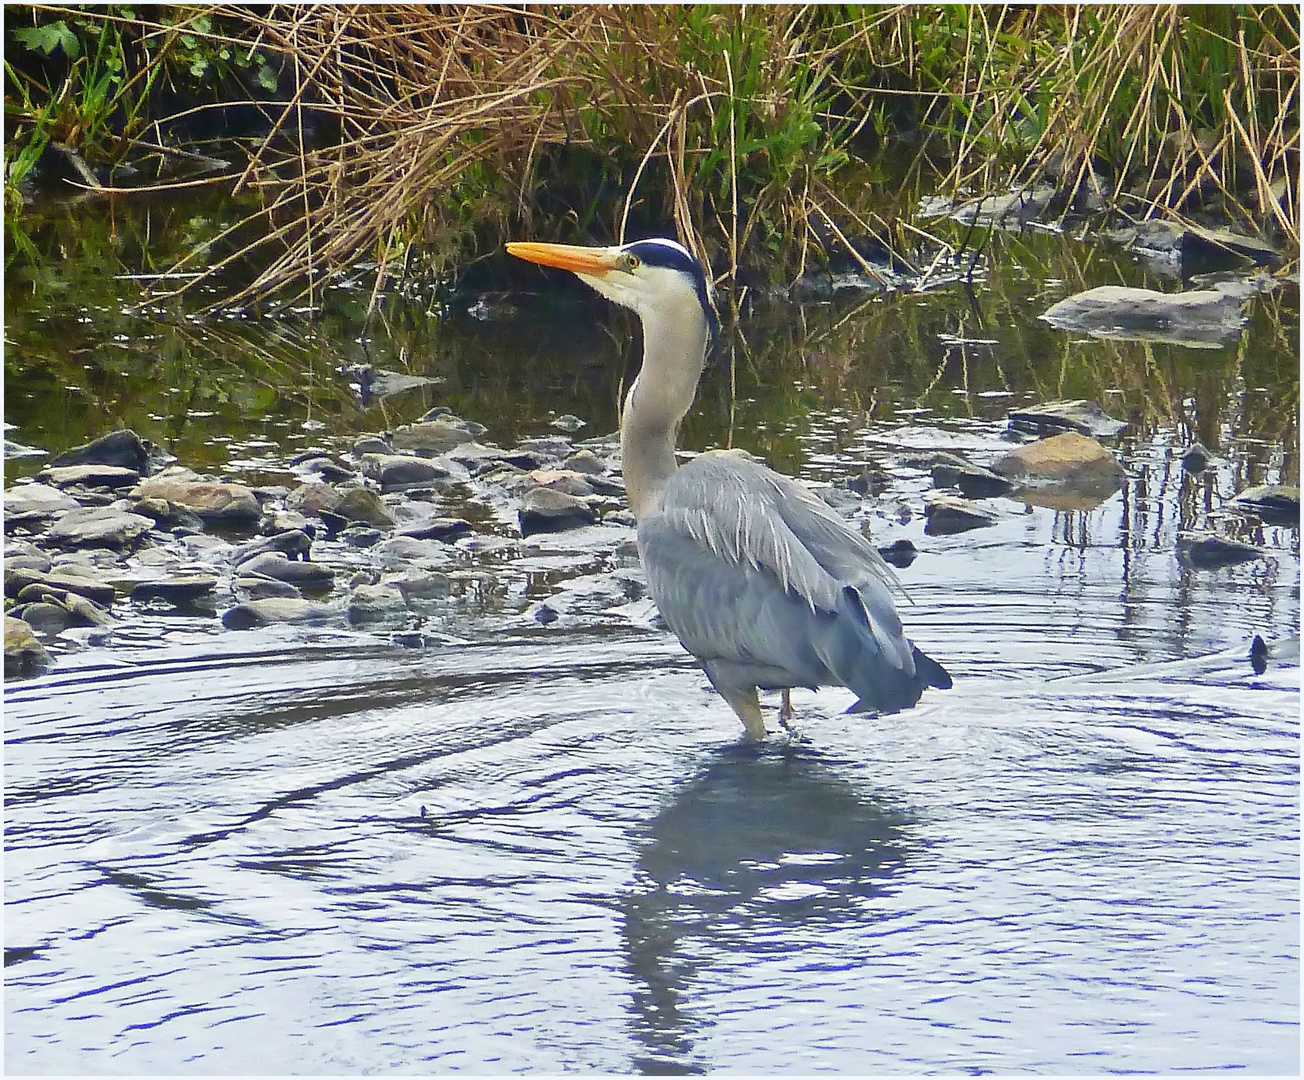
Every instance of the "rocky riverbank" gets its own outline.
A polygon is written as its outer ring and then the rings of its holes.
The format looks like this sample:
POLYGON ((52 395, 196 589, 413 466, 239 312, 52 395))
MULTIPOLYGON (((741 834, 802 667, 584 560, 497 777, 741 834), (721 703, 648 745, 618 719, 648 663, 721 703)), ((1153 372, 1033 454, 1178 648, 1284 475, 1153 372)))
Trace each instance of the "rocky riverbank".
MULTIPOLYGON (((616 435, 575 442, 563 434, 528 439, 508 449, 483 440, 485 427, 436 408, 413 424, 355 440, 349 453, 306 452, 286 463, 296 482, 261 487, 199 475, 127 429, 58 456, 34 478, 5 491, 5 676, 40 672, 64 652, 91 645, 113 645, 125 617, 163 616, 169 625, 238 630, 276 623, 312 623, 387 633, 410 645, 444 624, 441 615, 474 592, 492 598, 500 615, 543 626, 576 612, 614 612, 624 618, 654 619, 638 566, 632 515, 625 502, 616 435), (512 575, 518 587, 500 587, 512 575)), ((1096 507, 1127 481, 1117 454, 1103 443, 1127 427, 1090 402, 1055 402, 1010 413, 1010 438, 1031 440, 982 464, 947 452, 902 460, 911 468, 929 470, 934 488, 920 500, 926 535, 943 537, 992 524, 1015 511, 1010 502, 1068 510, 1096 507)), ((1194 567, 1217 567, 1263 556, 1259 547, 1215 530, 1181 534, 1174 554, 1194 567)), ((1276 487, 1241 491, 1226 512, 1277 524, 1299 524, 1298 491, 1276 487)), ((897 479, 889 471, 874 484, 858 476, 818 490, 851 518, 897 479)), ((883 546, 888 561, 907 567, 918 553, 909 539, 883 546)), ((1182 468, 1198 473, 1209 461, 1192 450, 1182 468)))

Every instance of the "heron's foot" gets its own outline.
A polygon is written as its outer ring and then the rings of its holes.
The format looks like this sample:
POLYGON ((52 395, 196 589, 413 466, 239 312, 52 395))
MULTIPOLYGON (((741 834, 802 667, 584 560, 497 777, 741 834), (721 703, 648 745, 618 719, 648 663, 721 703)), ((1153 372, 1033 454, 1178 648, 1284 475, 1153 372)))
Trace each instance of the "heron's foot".
POLYGON ((795 742, 806 742, 806 737, 791 723, 796 717, 791 702, 790 690, 784 689, 782 693, 782 702, 778 714, 778 718, 790 741, 795 742))

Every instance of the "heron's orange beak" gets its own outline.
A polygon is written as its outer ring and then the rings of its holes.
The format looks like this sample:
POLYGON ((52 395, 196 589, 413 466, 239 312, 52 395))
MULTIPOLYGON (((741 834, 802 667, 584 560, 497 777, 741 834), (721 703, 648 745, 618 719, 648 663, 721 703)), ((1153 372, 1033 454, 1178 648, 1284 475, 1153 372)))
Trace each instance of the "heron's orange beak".
POLYGON ((526 261, 595 276, 600 276, 620 268, 612 249, 531 242, 511 242, 506 245, 507 252, 526 261))

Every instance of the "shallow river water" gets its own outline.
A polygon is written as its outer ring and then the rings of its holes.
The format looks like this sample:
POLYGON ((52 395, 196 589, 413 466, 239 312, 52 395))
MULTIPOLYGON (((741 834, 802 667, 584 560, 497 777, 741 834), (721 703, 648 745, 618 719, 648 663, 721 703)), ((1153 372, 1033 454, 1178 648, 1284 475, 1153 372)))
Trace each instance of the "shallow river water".
MULTIPOLYGON (((735 440, 814 481, 845 481, 875 461, 891 477, 887 492, 847 511, 882 543, 910 538, 922 553, 901 575, 910 635, 951 670, 956 686, 895 717, 845 715, 849 692, 794 693, 802 739, 742 746, 738 722, 643 604, 618 602, 598 588, 621 563, 603 526, 531 539, 497 568, 493 603, 455 597, 435 630, 418 638, 332 627, 221 632, 213 622, 142 612, 125 617, 109 645, 62 653, 50 673, 5 687, 5 1071, 12 1073, 697 1072, 810 1073, 1237 1071, 1299 1073, 1299 529, 1253 526, 1266 558, 1227 569, 1192 569, 1174 555, 1175 538, 1248 483, 1298 480, 1298 431, 1278 422, 1282 385, 1254 374, 1270 332, 1253 321, 1243 344, 1194 359, 1178 347, 1142 348, 1135 384, 1097 390, 1120 417, 1158 380, 1220 458, 1200 479, 1177 462, 1189 430, 1171 415, 1141 421, 1119 447, 1129 480, 1096 509, 1056 510, 994 499, 998 523, 955 536, 928 536, 919 508, 931 482, 919 456, 943 448, 984 461, 1005 449, 1005 410, 1071 384, 1077 353, 1117 359, 1118 344, 1064 344, 1048 330, 1002 320, 992 340, 1028 332, 1027 380, 1010 373, 1012 347, 920 345, 920 369, 874 374, 893 407, 876 412, 845 373, 874 342, 844 341, 827 367, 743 373, 735 440), (1256 675, 1247 656, 1255 633, 1269 643, 1268 670, 1256 675), (551 595, 562 617, 541 627, 529 606, 551 595)), ((584 394, 555 381, 527 416, 495 417, 455 402, 504 441, 566 410, 607 431, 610 413, 586 414, 584 394)), ((690 442, 718 445, 728 412, 715 375, 690 442)), ((52 424, 6 397, 7 417, 31 443, 52 424)), ((489 351, 498 331, 462 330, 489 351)), ((250 472, 246 452, 214 469, 250 472)), ((270 414, 295 418, 292 394, 270 414)))

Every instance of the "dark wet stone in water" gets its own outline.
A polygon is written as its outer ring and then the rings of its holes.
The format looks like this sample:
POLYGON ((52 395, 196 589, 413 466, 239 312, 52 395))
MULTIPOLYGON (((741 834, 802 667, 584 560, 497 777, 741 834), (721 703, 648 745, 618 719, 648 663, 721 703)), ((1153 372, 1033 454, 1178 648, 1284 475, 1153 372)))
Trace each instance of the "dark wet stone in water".
POLYGON ((877 468, 866 468, 860 473, 846 479, 845 484, 849 490, 862 497, 881 494, 891 485, 891 479, 886 472, 877 468))
POLYGON ((1042 435, 1072 431, 1096 438, 1110 438, 1122 432, 1129 425, 1108 415, 1098 403, 1088 400, 1062 400, 1011 411, 1009 415, 1009 426, 1013 430, 1042 435))
POLYGON ((393 453, 392 445, 384 438, 378 435, 369 435, 361 437, 355 441, 350 452, 356 457, 360 457, 366 454, 380 454, 385 455, 393 453))
POLYGON ((464 519, 456 517, 435 517, 406 526, 398 530, 398 535, 420 539, 430 539, 450 543, 473 532, 473 528, 469 522, 464 519))
POLYGON ((318 453, 310 453, 292 458, 289 463, 290 467, 303 474, 318 477, 329 484, 350 479, 356 475, 355 471, 327 455, 318 453))
POLYGON ((998 518, 993 512, 967 500, 947 495, 936 495, 925 502, 925 533, 929 535, 950 535, 994 524, 998 518))
POLYGON ((534 619, 542 625, 548 625, 556 621, 559 617, 558 612, 546 603, 540 603, 534 610, 534 619))
POLYGON ((1256 634, 1252 641, 1249 655, 1251 662, 1252 668, 1256 675, 1261 675, 1266 672, 1269 653, 1266 643, 1262 637, 1256 634))
POLYGON ((359 548, 369 548, 381 541, 385 535, 381 530, 373 527, 358 525, 352 525, 339 532, 339 539, 352 547, 359 548))
POLYGON ((1184 451, 1181 457, 1181 461, 1184 469, 1193 475, 1198 475, 1206 470, 1214 456, 1204 447, 1198 443, 1194 443, 1184 451))
POLYGON ((1298 488, 1284 485, 1261 485, 1244 490, 1235 497, 1234 503, 1240 507, 1252 510, 1268 524, 1298 526, 1300 522, 1300 497, 1298 488))
POLYGON ((51 466, 43 469, 39 475, 41 480, 62 488, 76 485, 83 487, 115 490, 119 488, 133 485, 140 480, 140 474, 134 470, 116 466, 89 464, 91 465, 51 466))
POLYGON ((397 454, 366 454, 361 459, 363 474, 380 485, 382 492, 405 490, 431 484, 436 481, 449 481, 452 477, 448 468, 428 459, 414 456, 397 454))
POLYGON ((73 448, 55 457, 51 462, 52 466, 84 466, 91 465, 114 466, 133 471, 139 475, 149 471, 149 445, 130 428, 110 433, 81 446, 73 448))
POLYGON ((212 592, 218 584, 218 579, 215 575, 202 573, 183 573, 163 580, 142 582, 135 585, 131 592, 132 599, 140 601, 154 599, 163 599, 173 603, 188 603, 212 592))
POLYGON ((31 627, 22 620, 6 614, 4 618, 4 647, 5 677, 33 675, 49 666, 53 662, 48 652, 37 639, 31 627))
POLYGON ((525 494, 518 517, 522 536, 563 531, 596 523, 598 519, 597 513, 584 499, 547 487, 537 487, 525 494))
POLYGON ((1011 481, 989 469, 970 463, 955 455, 939 454, 932 465, 931 473, 934 484, 940 488, 957 487, 966 498, 981 498, 1000 495, 1010 491, 1011 481))
POLYGON ((310 623, 326 621, 332 616, 331 609, 325 605, 300 598, 265 598, 240 603, 223 613, 221 620, 226 628, 235 630, 246 629, 281 623, 310 623))
POLYGON ((249 574, 239 573, 232 582, 233 591, 241 601, 280 598, 301 598, 301 592, 293 584, 259 574, 249 574))
POLYGON ((581 449, 563 460, 558 466, 562 470, 591 475, 600 475, 606 471, 606 467, 603 461, 589 449, 581 449))
POLYGON ((1258 264, 1266 265, 1281 261, 1281 252, 1268 242, 1224 229, 1206 228, 1158 219, 1154 219, 1106 233, 1107 237, 1144 255, 1158 256, 1181 262, 1188 275, 1198 269, 1208 270, 1235 265, 1247 258, 1258 264))
POLYGON ((232 559, 235 565, 240 566, 249 560, 268 552, 279 552, 291 558, 307 559, 313 539, 303 530, 292 529, 246 542, 236 549, 232 559))
POLYGON ((475 441, 474 436, 462 423, 452 422, 442 417, 435 420, 398 427, 392 434, 393 449, 438 455, 450 451, 462 444, 475 441))
POLYGON ((67 512, 53 525, 46 535, 48 541, 58 546, 73 547, 101 547, 124 548, 130 546, 154 526, 152 519, 141 515, 104 507, 82 507, 67 512))
POLYGON ((309 591, 328 589, 333 585, 335 575, 333 570, 321 564, 305 561, 292 561, 281 551, 272 551, 258 554, 240 563, 239 567, 241 574, 261 574, 296 586, 309 591))
POLYGON ((1213 533, 1192 531, 1179 534, 1176 546, 1178 557, 1193 568, 1206 569, 1224 567, 1262 558, 1264 553, 1258 547, 1235 540, 1220 537, 1213 533))
POLYGON ((905 568, 911 565, 917 556, 919 551, 909 539, 903 538, 895 541, 891 544, 878 547, 879 554, 891 565, 898 568, 905 568))

